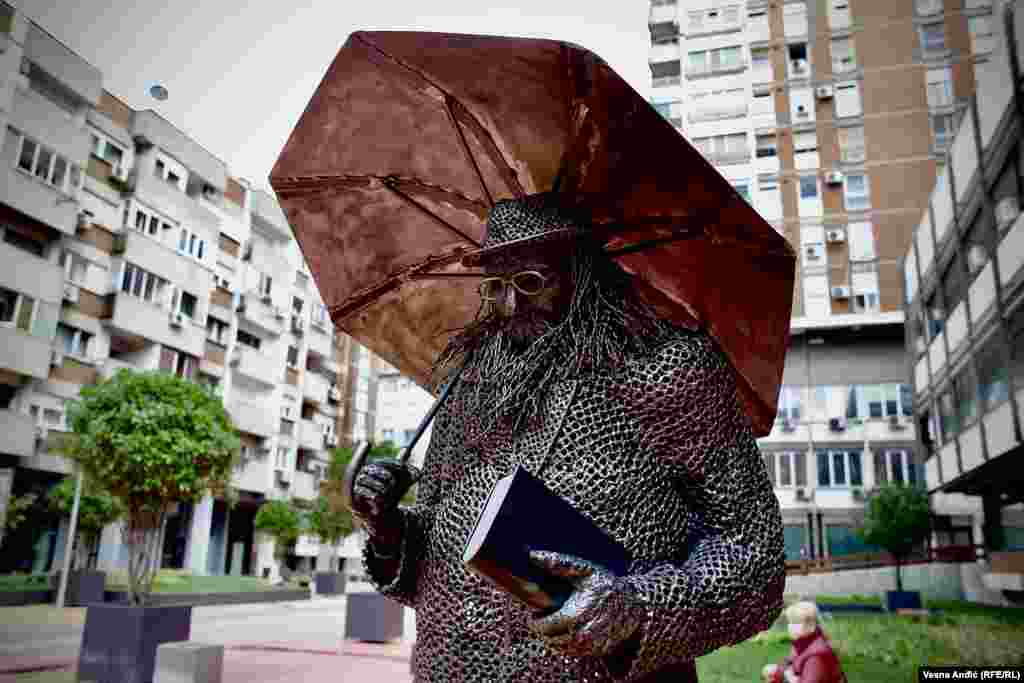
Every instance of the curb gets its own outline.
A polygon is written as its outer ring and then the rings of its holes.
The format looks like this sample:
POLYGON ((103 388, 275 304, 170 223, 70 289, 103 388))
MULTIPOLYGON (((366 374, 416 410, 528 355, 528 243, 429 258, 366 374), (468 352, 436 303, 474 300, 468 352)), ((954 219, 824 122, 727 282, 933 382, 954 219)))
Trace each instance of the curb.
POLYGON ((0 674, 16 674, 32 673, 46 671, 57 671, 75 668, 78 660, 72 659, 61 659, 53 661, 41 661, 34 663, 23 663, 5 664, 0 661, 0 674))

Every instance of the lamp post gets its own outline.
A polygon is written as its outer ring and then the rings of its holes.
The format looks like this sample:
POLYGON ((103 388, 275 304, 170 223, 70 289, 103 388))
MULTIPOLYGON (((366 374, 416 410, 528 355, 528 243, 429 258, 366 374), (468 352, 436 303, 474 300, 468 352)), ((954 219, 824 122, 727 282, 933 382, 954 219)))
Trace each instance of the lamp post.
POLYGON ((77 526, 80 501, 83 484, 83 474, 80 464, 77 468, 76 486, 68 532, 65 547, 62 570, 56 600, 56 607, 61 608, 65 606, 66 591, 68 582, 73 549, 77 526))

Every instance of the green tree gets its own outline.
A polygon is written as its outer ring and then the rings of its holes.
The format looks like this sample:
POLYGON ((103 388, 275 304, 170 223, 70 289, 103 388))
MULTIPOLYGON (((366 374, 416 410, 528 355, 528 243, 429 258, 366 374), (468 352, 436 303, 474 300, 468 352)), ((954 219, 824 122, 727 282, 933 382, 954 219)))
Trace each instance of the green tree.
POLYGON ((123 368, 113 377, 94 386, 83 387, 80 400, 71 403, 67 414, 73 431, 60 447, 63 453, 81 465, 85 476, 123 503, 125 514, 124 540, 129 552, 129 590, 133 604, 144 604, 152 588, 160 562, 159 537, 171 506, 178 502, 197 503, 209 493, 226 497, 230 505, 235 496, 230 486, 231 471, 240 449, 240 441, 218 396, 211 389, 163 371, 134 372, 123 368))
POLYGON ((326 544, 329 548, 330 567, 334 567, 336 558, 336 547, 341 540, 353 532, 355 524, 351 511, 343 506, 333 504, 328 495, 321 493, 317 498, 312 509, 309 514, 309 521, 310 529, 322 544, 326 544))
POLYGON ((29 512, 38 499, 38 494, 31 493, 9 498, 6 508, 6 515, 4 521, 4 527, 5 535, 17 531, 21 525, 28 519, 29 512))
POLYGON ((279 564, 279 569, 283 564, 289 548, 296 542, 300 533, 302 524, 300 512, 291 502, 283 500, 270 500, 262 504, 254 517, 254 527, 259 531, 272 537, 275 542, 274 555, 279 564))
POLYGON ((930 532, 930 515, 928 494, 920 488, 898 484, 889 484, 872 492, 866 504, 865 521, 856 533, 865 543, 883 548, 894 556, 896 567, 897 589, 902 592, 901 563, 930 532))
MULTIPOLYGON (((126 511, 121 500, 99 487, 87 478, 84 478, 79 504, 78 517, 76 529, 74 568, 83 569, 93 568, 95 556, 103 529, 122 518, 126 511)), ((76 477, 66 477, 48 493, 48 502, 52 511, 66 518, 72 514, 76 485, 76 477)))

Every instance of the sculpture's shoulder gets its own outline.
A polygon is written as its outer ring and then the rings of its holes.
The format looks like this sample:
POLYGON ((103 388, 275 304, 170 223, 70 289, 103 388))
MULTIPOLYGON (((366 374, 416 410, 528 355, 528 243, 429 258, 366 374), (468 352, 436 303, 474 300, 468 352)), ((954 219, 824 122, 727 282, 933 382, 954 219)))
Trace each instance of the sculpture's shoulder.
POLYGON ((678 329, 666 338, 648 353, 634 358, 623 368, 622 379, 631 384, 646 387, 655 392, 672 394, 677 391, 689 389, 695 383, 705 384, 711 382, 716 384, 726 379, 729 374, 729 364, 713 339, 706 332, 678 329))

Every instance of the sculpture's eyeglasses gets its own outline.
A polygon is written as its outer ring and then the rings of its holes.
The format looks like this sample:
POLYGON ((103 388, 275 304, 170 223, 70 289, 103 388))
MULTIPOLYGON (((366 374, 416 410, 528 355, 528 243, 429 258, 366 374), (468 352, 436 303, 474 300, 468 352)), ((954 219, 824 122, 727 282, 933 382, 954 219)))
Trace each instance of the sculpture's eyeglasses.
POLYGON ((515 291, 526 296, 534 296, 541 293, 546 287, 549 278, 540 272, 531 270, 520 272, 508 277, 492 277, 486 278, 480 283, 479 290, 481 298, 485 301, 496 301, 505 290, 507 286, 511 285, 515 291))

